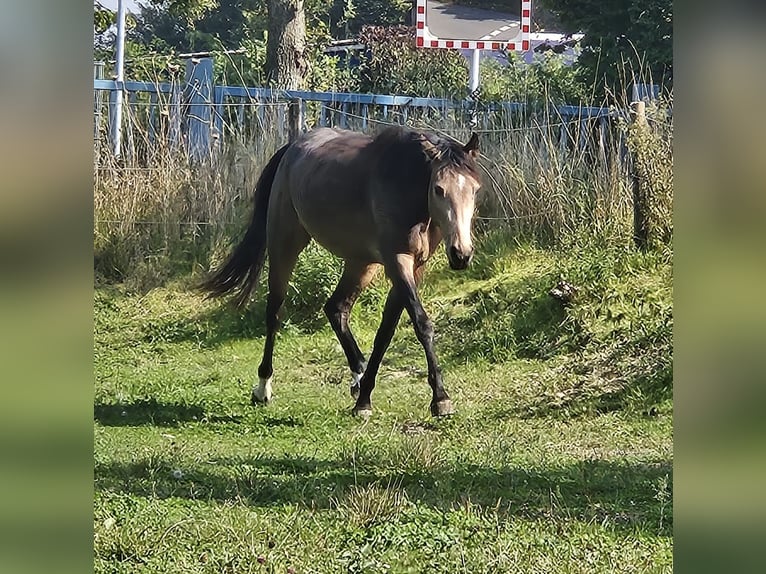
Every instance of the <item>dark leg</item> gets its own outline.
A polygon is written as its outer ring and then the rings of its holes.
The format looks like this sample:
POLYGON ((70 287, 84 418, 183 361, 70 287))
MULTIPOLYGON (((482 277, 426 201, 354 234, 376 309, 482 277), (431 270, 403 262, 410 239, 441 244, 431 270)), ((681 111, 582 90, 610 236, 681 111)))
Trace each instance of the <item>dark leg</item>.
POLYGON ((418 296, 415 276, 416 272, 413 257, 407 254, 400 254, 387 266, 394 288, 398 291, 412 322, 417 337, 424 349, 428 367, 428 381, 432 390, 431 415, 440 416, 452 414, 453 408, 448 394, 443 385, 441 372, 433 345, 434 337, 433 325, 426 313, 418 296))
POLYGON ((325 305, 324 310, 345 354, 352 373, 352 379, 351 392, 354 397, 358 396, 360 378, 365 369, 365 359, 348 325, 348 320, 354 304, 359 295, 372 279, 379 265, 374 264, 346 261, 343 274, 336 289, 325 305))
POLYGON ((390 343, 403 309, 407 309, 418 337, 425 350, 428 367, 428 382, 432 389, 431 415, 438 416, 452 414, 453 410, 450 398, 443 385, 441 373, 433 346, 433 325, 424 310, 417 294, 417 287, 424 268, 415 268, 413 258, 408 255, 400 255, 386 267, 393 284, 386 301, 381 324, 377 332, 372 353, 360 385, 360 394, 354 409, 354 414, 369 416, 372 410, 370 397, 375 385, 375 379, 382 359, 390 343))
POLYGON ((259 383, 252 388, 251 403, 269 403, 272 395, 271 380, 273 373, 273 353, 276 334, 279 324, 279 313, 284 302, 289 280, 300 253, 309 242, 309 238, 304 229, 295 229, 289 238, 286 233, 280 239, 269 243, 269 272, 268 285, 269 289, 266 307, 266 325, 267 331, 262 360, 258 369, 259 383))
POLYGON ((353 410, 353 414, 365 417, 369 416, 372 411, 370 395, 375 385, 375 381, 381 361, 391 341, 403 309, 403 302, 397 289, 392 287, 388 294, 383 313, 381 323, 376 334, 372 351, 366 368, 360 382, 360 392, 353 410))

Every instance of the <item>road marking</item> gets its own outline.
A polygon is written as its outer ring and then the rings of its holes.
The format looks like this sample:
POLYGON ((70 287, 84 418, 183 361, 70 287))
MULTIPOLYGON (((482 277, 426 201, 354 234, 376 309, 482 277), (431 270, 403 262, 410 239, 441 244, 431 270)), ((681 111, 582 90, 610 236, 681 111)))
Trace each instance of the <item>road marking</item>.
POLYGON ((480 38, 480 41, 490 40, 503 32, 505 32, 512 28, 518 28, 519 24, 514 22, 503 26, 498 29, 493 31, 486 35, 480 38))

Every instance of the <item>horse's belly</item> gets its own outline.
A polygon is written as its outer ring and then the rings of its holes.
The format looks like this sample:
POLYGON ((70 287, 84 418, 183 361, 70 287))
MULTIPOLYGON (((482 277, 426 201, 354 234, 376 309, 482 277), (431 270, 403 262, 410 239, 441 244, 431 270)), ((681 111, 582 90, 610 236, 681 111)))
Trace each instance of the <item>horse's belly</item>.
POLYGON ((336 180, 329 185, 317 185, 318 180, 325 182, 330 178, 323 178, 321 173, 317 173, 315 181, 305 180, 299 189, 293 189, 293 204, 300 221, 312 238, 329 251, 341 258, 374 261, 380 261, 380 255, 377 245, 377 234, 374 220, 361 184, 355 185, 349 181, 343 182, 336 180))
POLYGON ((381 262, 381 256, 370 225, 365 229, 356 222, 346 221, 329 224, 328 220, 315 221, 310 217, 302 220, 304 227, 315 241, 329 251, 340 258, 374 262, 381 262))

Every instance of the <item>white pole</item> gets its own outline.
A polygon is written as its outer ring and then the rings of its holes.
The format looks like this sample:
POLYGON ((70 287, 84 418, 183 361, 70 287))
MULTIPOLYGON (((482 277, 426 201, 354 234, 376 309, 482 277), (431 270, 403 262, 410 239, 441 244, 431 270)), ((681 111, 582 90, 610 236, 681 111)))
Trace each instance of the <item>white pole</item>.
POLYGON ((480 67, 480 49, 473 49, 470 67, 469 90, 469 98, 473 101, 470 120, 470 124, 474 129, 478 124, 477 102, 480 77, 479 71, 480 67))
POLYGON ((118 85, 118 89, 115 95, 115 106, 113 130, 113 147, 115 156, 119 156, 121 147, 122 114, 123 100, 124 64, 125 30, 126 10, 124 0, 118 0, 117 25, 116 60, 115 69, 115 79, 118 85))
POLYGON ((469 90, 472 96, 473 96, 476 91, 479 87, 480 51, 479 49, 472 49, 472 56, 470 68, 470 77, 469 90))

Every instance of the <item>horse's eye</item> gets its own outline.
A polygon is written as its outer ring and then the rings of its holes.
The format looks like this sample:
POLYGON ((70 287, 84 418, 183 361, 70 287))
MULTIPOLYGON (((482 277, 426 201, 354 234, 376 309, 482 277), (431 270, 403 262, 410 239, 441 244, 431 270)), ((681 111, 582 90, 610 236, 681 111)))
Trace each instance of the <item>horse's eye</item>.
POLYGON ((443 187, 439 185, 435 185, 434 188, 435 194, 440 197, 445 197, 446 193, 444 188, 443 187))

